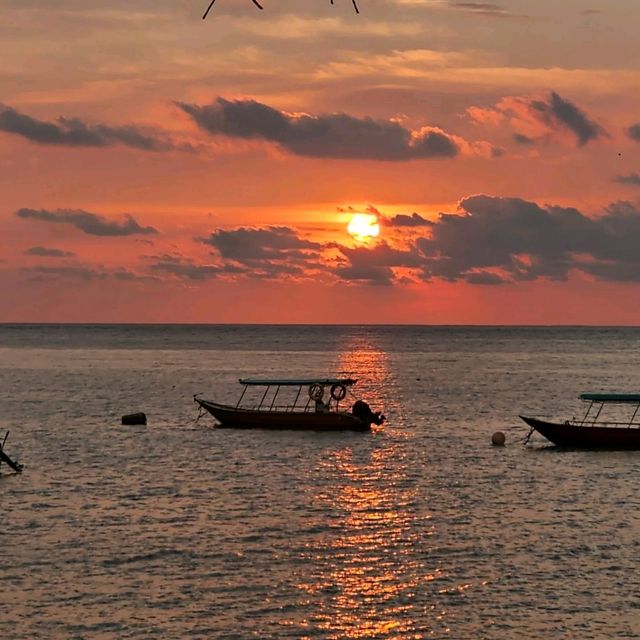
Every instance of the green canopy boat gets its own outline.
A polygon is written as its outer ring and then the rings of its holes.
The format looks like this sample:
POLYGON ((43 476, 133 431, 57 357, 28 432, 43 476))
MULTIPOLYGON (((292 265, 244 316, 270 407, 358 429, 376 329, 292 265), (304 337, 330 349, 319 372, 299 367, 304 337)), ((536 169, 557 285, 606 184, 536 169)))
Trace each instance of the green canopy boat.
POLYGON ((372 424, 381 425, 386 417, 379 412, 373 412, 365 401, 354 398, 347 403, 346 399, 350 389, 357 381, 349 377, 320 377, 316 378, 247 378, 238 380, 243 387, 241 395, 235 406, 215 402, 194 396, 194 401, 204 410, 210 413, 222 427, 306 430, 369 430, 372 424), (284 404, 280 404, 281 392, 282 387, 294 387, 295 397, 284 404), (246 396, 247 390, 253 387, 265 387, 259 400, 247 401, 246 396))
POLYGON ((585 393, 578 396, 582 400, 589 403, 582 419, 566 420, 562 423, 550 422, 531 417, 519 416, 523 421, 557 446, 583 449, 640 450, 640 421, 636 420, 640 407, 640 394, 622 393, 611 394, 595 393, 585 393), (630 419, 621 421, 600 418, 606 405, 628 405, 632 412, 630 419))

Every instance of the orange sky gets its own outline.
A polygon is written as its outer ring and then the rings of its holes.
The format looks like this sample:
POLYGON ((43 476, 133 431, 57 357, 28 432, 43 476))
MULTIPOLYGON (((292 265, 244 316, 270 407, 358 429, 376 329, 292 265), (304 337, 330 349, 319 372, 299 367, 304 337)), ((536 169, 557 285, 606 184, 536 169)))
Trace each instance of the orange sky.
POLYGON ((640 52, 636 35, 640 6, 636 0, 458 2, 451 0, 360 0, 357 16, 349 0, 264 1, 264 12, 247 0, 217 0, 205 22, 200 18, 208 3, 195 0, 62 0, 53 4, 31 0, 0 0, 0 322, 299 322, 639 324, 640 257, 636 257, 640 228, 640 52), (354 211, 371 211, 381 223, 380 237, 364 243, 348 235, 346 225, 354 211))

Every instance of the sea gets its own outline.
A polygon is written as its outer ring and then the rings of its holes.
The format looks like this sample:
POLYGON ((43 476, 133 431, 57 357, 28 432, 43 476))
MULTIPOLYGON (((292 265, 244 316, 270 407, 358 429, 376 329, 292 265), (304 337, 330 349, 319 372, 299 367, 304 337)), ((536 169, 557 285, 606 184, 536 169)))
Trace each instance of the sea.
POLYGON ((25 465, 20 475, 0 466, 0 638, 19 640, 54 639, 411 639, 492 640, 640 638, 640 452, 589 452, 557 449, 537 434, 525 443, 528 430, 518 414, 564 419, 583 413, 582 392, 640 392, 640 328, 548 327, 89 325, 0 325, 0 434, 7 454, 25 465), (337 433, 220 429, 209 415, 199 417, 193 395, 234 404, 240 392, 239 377, 311 377, 347 374, 359 379, 352 391, 388 417, 384 425, 367 432, 337 433), (147 425, 122 426, 122 414, 146 412, 147 425), (495 432, 505 433, 505 447, 491 445, 495 432))

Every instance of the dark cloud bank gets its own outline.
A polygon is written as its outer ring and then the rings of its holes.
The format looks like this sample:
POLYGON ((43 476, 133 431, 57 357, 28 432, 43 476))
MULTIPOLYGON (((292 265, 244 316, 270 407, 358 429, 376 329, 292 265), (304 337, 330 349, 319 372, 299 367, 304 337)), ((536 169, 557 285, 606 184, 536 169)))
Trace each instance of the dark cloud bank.
MULTIPOLYGON (((460 213, 442 213, 429 230, 429 235, 415 239, 405 251, 392 252, 387 249, 343 251, 351 274, 373 268, 412 267, 417 279, 428 280, 438 278, 450 281, 465 281, 472 284, 498 284, 539 279, 566 280, 573 269, 597 278, 612 281, 640 281, 640 253, 637 249, 637 239, 640 235, 640 212, 632 203, 621 202, 610 205, 599 218, 589 218, 574 208, 546 206, 516 198, 502 198, 479 195, 464 199, 460 204, 460 213)), ((359 278, 383 284, 392 282, 388 273, 382 279, 379 272, 376 279, 359 278)))
MULTIPOLYGON (((436 221, 423 226, 424 235, 411 239, 399 248, 383 240, 371 246, 351 247, 337 243, 320 244, 299 237, 293 229, 282 227, 254 229, 218 230, 205 239, 198 239, 214 248, 219 264, 205 272, 199 271, 197 265, 181 263, 173 267, 165 260, 164 270, 189 278, 216 277, 224 273, 258 278, 302 275, 312 269, 317 274, 330 274, 344 281, 383 285, 391 285, 408 279, 427 281, 436 279, 482 285, 494 285, 543 279, 565 281, 573 270, 606 281, 640 282, 640 253, 637 249, 637 239, 640 235, 640 211, 626 201, 610 205, 599 218, 590 218, 574 208, 545 206, 517 198, 505 198, 477 195, 462 200, 457 213, 442 213, 436 221), (328 259, 327 254, 333 250, 338 258, 328 259)), ((419 221, 425 219, 416 214, 405 218, 419 221)), ((398 233, 405 227, 413 225, 396 225, 398 233)))

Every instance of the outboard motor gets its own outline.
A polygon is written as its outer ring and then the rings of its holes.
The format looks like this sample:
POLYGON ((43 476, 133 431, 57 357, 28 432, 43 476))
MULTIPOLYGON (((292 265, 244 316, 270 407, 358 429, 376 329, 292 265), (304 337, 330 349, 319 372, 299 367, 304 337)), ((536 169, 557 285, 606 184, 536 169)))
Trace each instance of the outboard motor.
POLYGON ((356 417, 365 422, 380 425, 385 421, 385 416, 380 412, 373 412, 368 404, 362 400, 357 400, 352 407, 352 414, 356 417))

